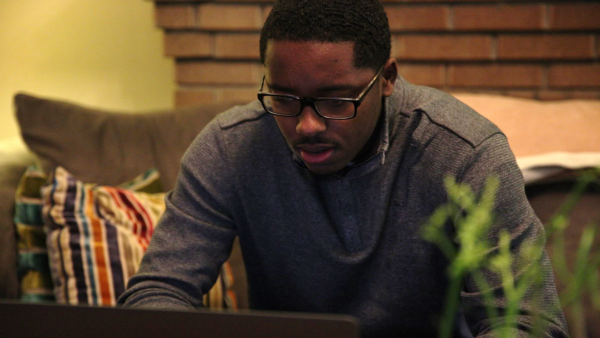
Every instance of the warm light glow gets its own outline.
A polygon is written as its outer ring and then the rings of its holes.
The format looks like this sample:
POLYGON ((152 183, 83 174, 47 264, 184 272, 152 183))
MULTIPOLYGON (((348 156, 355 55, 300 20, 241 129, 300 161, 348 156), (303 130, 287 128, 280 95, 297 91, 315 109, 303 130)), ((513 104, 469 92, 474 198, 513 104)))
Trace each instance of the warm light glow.
POLYGON ((67 100, 94 107, 116 110, 135 111, 172 107, 172 96, 175 86, 173 82, 173 61, 163 56, 162 33, 154 24, 153 2, 140 0, 49 0, 45 1, 29 0, 0 0, 0 111, 0 139, 18 136, 18 128, 14 118, 12 99, 17 90, 32 94, 67 100))

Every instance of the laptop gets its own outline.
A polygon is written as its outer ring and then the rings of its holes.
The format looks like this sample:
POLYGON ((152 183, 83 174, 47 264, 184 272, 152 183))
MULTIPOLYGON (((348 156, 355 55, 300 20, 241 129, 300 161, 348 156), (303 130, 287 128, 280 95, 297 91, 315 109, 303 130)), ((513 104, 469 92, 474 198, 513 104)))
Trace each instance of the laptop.
POLYGON ((178 311, 76 306, 9 302, 0 302, 0 336, 10 338, 29 338, 33 337, 56 338, 140 338, 171 337, 184 338, 193 337, 218 338, 359 338, 359 329, 357 320, 351 316, 322 314, 286 313, 256 311, 218 312, 201 309, 194 311, 178 311))

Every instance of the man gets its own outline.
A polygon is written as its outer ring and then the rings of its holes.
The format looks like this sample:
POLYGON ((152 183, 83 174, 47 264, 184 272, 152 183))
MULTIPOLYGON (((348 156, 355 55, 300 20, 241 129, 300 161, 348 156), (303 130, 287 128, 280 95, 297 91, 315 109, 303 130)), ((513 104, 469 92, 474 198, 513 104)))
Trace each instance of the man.
MULTIPOLYGON (((131 306, 190 308, 201 306, 202 295, 214 284, 220 265, 228 258, 235 235, 239 237, 247 272, 250 302, 253 309, 341 313, 357 316, 364 337, 436 337, 436 324, 444 306, 448 262, 434 245, 423 240, 420 228, 437 207, 447 202, 443 181, 449 174, 479 192, 489 175, 499 175, 501 182, 495 209, 500 215, 490 238, 497 241, 498 229, 510 230, 516 251, 523 240, 543 236, 542 228, 525 198, 521 174, 504 136, 494 125, 452 97, 433 89, 411 85, 398 76, 396 61, 390 57, 390 32, 385 12, 377 0, 284 0, 277 2, 262 29, 260 47, 264 73, 258 101, 222 113, 205 128, 185 154, 176 188, 167 198, 167 208, 137 274, 120 300, 131 306)), ((486 318, 481 294, 472 281, 466 281, 462 297, 464 317, 474 335, 486 335, 495 321, 486 318)), ((547 261, 541 308, 547 311, 548 332, 557 337, 566 335, 563 315, 556 311, 557 298, 547 261)), ((516 321, 520 335, 533 325, 525 303, 516 321)))

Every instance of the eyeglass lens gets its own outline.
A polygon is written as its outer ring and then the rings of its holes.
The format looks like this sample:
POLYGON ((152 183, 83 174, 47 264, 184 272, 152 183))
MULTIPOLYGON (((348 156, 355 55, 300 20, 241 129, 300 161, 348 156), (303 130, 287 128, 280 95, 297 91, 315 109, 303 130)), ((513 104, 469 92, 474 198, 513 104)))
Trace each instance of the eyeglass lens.
MULTIPOLYGON (((325 117, 338 118, 352 117, 354 115, 355 105, 349 101, 330 99, 326 99, 324 100, 318 100, 314 101, 318 113, 325 117)), ((264 96, 263 101, 268 111, 277 115, 292 116, 298 115, 301 110, 301 103, 298 99, 280 96, 264 96)))

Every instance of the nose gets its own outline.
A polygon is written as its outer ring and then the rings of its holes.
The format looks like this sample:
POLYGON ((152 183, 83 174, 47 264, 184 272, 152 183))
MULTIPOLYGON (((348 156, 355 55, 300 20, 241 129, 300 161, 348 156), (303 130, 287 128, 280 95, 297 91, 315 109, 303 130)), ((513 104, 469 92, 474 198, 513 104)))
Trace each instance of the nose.
POLYGON ((298 118, 298 123, 296 127, 296 132, 305 136, 313 136, 323 132, 326 130, 326 123, 325 119, 320 116, 309 106, 305 106, 298 118))

